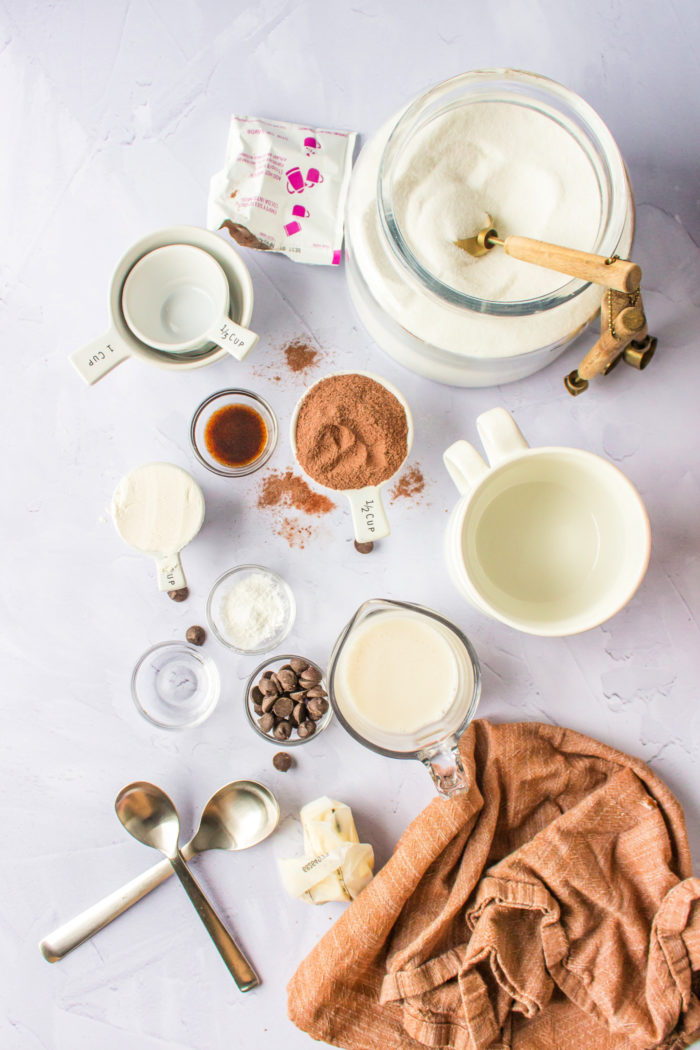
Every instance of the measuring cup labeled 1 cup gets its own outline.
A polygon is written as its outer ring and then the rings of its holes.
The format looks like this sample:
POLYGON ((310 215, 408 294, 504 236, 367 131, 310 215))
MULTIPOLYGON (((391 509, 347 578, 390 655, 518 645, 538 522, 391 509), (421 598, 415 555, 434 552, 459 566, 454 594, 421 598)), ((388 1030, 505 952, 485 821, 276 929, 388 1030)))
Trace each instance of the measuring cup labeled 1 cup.
POLYGON ((468 639, 452 622, 431 610, 415 604, 384 599, 372 599, 362 604, 338 637, 330 657, 327 678, 330 701, 340 724, 362 745, 389 758, 421 760, 428 769, 439 794, 445 798, 466 791, 469 786, 459 751, 459 739, 476 713, 480 694, 480 672, 477 657, 468 639))
POLYGON ((253 290, 250 275, 243 261, 233 247, 211 231, 189 226, 172 226, 151 233, 132 246, 119 261, 112 277, 109 295, 110 326, 107 332, 73 352, 69 359, 86 383, 92 386, 124 361, 133 356, 170 371, 186 371, 203 367, 224 358, 227 352, 241 358, 255 345, 257 337, 246 328, 252 316, 253 290), (218 318, 220 323, 212 334, 208 325, 215 326, 218 318))
POLYGON ((393 474, 375 485, 368 485, 359 489, 339 489, 331 488, 312 477, 314 483, 329 492, 342 492, 347 498, 350 506, 355 540, 359 543, 371 542, 387 537, 391 531, 381 499, 380 487, 390 481, 403 467, 412 447, 414 432, 412 413, 404 397, 392 383, 377 375, 368 371, 353 370, 332 373, 313 384, 298 401, 292 416, 290 428, 290 440, 295 457, 298 461, 296 438, 297 422, 302 405, 311 392, 321 383, 338 376, 347 375, 357 375, 366 377, 383 386, 399 403, 405 414, 407 427, 405 456, 393 474))
POLYGON ((111 512, 118 533, 129 546, 154 558, 156 563, 158 588, 162 591, 179 590, 187 586, 179 552, 198 534, 204 519, 205 509, 203 493, 194 478, 185 470, 173 464, 157 462, 143 465, 135 469, 121 479, 112 497, 111 512))
POLYGON ((539 636, 567 636, 586 631, 608 620, 626 605, 645 576, 650 554, 650 525, 641 497, 626 476, 609 462, 591 452, 569 447, 530 448, 510 414, 499 406, 479 416, 476 423, 489 463, 468 442, 459 440, 444 452, 444 462, 461 496, 451 515, 446 534, 445 553, 450 576, 462 595, 478 610, 518 630, 539 636))

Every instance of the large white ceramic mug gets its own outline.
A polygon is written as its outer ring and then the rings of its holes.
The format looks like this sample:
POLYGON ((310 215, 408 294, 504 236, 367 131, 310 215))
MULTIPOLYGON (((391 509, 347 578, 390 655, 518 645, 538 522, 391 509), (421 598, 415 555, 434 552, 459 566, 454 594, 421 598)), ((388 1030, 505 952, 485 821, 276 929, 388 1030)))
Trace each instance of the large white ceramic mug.
POLYGON ((477 609, 518 630, 541 636, 564 636, 583 632, 606 621, 626 605, 645 575, 650 553, 650 528, 643 502, 631 482, 612 464, 591 452, 565 447, 530 448, 508 411, 497 407, 477 417, 477 426, 489 463, 467 441, 458 441, 444 452, 444 462, 461 495, 449 521, 446 539, 446 555, 449 573, 462 595, 477 609))

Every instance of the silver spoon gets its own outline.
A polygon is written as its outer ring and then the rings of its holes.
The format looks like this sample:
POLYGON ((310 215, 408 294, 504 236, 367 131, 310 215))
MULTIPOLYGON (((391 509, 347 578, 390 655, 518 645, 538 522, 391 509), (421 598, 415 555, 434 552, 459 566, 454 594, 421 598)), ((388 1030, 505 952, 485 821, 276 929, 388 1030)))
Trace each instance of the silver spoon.
MULTIPOLYGON (((279 805, 273 793, 263 785, 247 779, 229 783, 217 791, 207 803, 202 814, 199 827, 193 838, 180 850, 186 861, 206 850, 215 848, 233 851, 243 850, 259 843, 269 836, 276 827, 279 820, 279 805)), ((59 927, 42 940, 38 946, 47 961, 56 962, 98 932, 173 874, 173 867, 165 860, 155 865, 77 916, 59 927)))
POLYGON ((120 791, 115 802, 115 811, 125 829, 140 842, 158 850, 168 859, 239 989, 244 993, 259 984, 259 979, 221 920, 192 874, 179 848, 180 823, 178 813, 171 799, 158 786, 145 782, 135 782, 120 791))

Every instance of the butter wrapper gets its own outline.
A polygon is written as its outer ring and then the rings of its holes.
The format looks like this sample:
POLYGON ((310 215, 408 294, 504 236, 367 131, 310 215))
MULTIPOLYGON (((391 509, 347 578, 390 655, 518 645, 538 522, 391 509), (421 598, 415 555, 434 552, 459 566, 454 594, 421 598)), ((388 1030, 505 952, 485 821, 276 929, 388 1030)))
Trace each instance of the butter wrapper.
POLYGON ((350 807, 343 803, 325 796, 305 805, 300 812, 304 841, 305 855, 298 858, 279 860, 278 865, 285 889, 293 896, 318 904, 330 901, 352 901, 373 877, 374 855, 371 845, 360 843, 350 807))

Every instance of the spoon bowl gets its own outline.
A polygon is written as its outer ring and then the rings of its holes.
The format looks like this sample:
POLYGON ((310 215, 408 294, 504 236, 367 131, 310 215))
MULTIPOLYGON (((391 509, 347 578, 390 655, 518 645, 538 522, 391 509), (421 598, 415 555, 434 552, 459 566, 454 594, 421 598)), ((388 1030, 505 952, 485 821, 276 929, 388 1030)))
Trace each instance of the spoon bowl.
POLYGON ((274 795, 265 786, 253 781, 243 780, 228 784, 215 793, 205 806, 198 829, 191 843, 191 853, 196 853, 211 849, 238 851, 254 846, 269 836, 278 824, 280 815, 279 805, 274 795))
POLYGON ((134 782, 121 790, 115 801, 115 808, 118 818, 127 831, 136 839, 146 845, 157 849, 169 858, 177 854, 180 826, 178 814, 171 800, 162 790, 147 782, 134 782))

